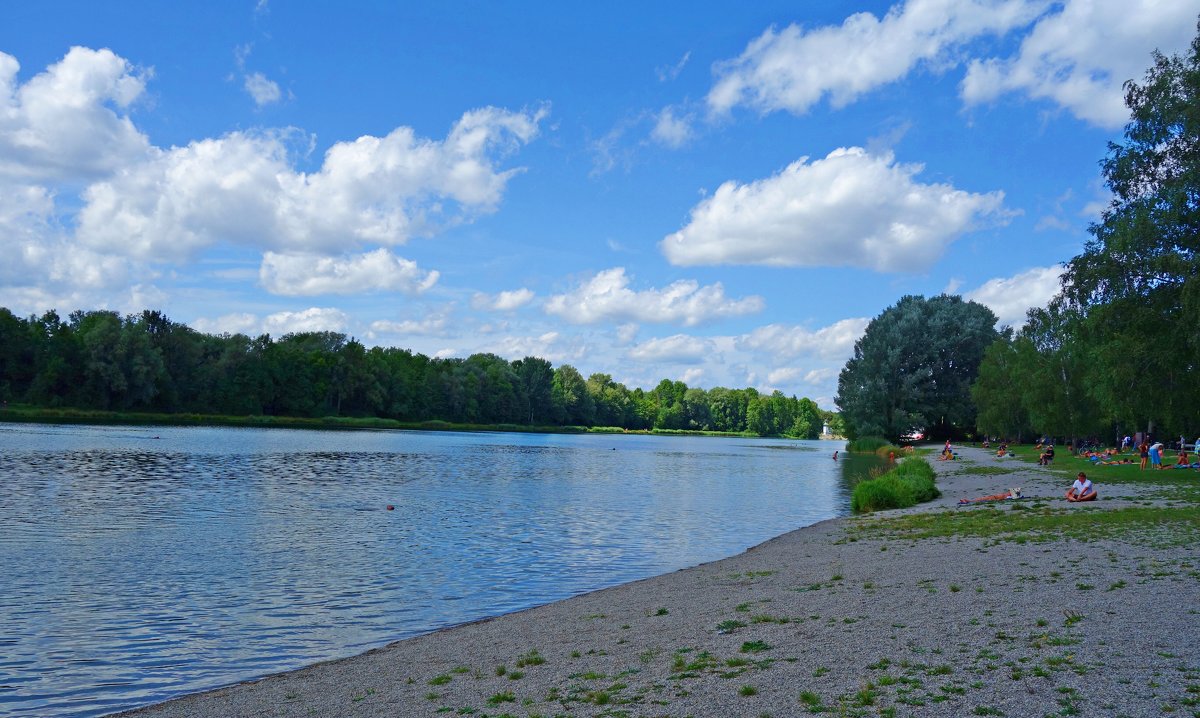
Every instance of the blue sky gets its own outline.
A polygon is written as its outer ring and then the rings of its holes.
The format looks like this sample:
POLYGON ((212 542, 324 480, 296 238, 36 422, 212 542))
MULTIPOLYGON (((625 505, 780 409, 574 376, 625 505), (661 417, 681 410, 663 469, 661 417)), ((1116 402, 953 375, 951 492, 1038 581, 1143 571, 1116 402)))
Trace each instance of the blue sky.
POLYGON ((989 305, 1010 325, 1054 294, 1062 263, 1078 253, 1106 201, 1098 164, 1126 121, 1120 84, 1143 76, 1154 50, 1178 53, 1194 36, 1200 0, 912 0, 900 3, 599 3, 509 3, 63 2, 50 0, 0 9, 0 273, 0 304, 20 314, 100 308, 134 311, 151 307, 208 332, 342 331, 370 345, 402 346, 440 357, 491 351, 511 359, 533 354, 645 388, 666 377, 697 386, 748 386, 807 396, 832 409, 838 373, 869 320, 905 294, 959 293, 989 305))

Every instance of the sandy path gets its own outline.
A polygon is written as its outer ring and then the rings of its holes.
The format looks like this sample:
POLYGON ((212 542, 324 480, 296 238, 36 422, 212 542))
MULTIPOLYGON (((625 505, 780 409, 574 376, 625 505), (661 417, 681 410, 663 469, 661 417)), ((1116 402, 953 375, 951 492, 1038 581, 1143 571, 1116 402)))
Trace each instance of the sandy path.
MULTIPOLYGON (((1064 540, 1018 543, 976 538, 899 539, 871 529, 876 518, 832 520, 779 537, 734 557, 501 617, 398 642, 366 654, 180 699, 123 715, 148 717, 267 716, 796 716, 823 708, 840 715, 1159 716, 1167 706, 1185 717, 1200 709, 1200 558, 1194 546, 1152 547, 1145 542, 1064 540)), ((988 451, 966 448, 961 462, 933 462, 944 496, 937 502, 880 517, 935 511, 981 511, 984 507, 956 508, 957 499, 992 494, 1015 485, 1061 509, 1062 479, 1026 464, 998 460, 988 451), (963 473, 972 467, 993 466, 1016 470, 999 476, 963 473)), ((1100 511, 1136 502, 1139 486, 1098 487, 1109 500, 1071 510, 1100 511)))

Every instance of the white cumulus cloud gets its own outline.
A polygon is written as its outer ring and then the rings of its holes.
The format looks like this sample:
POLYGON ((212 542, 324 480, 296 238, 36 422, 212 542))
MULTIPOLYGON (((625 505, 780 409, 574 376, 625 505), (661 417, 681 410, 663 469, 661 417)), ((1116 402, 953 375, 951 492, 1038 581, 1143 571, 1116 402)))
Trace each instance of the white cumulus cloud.
POLYGON ((782 367, 769 372, 767 378, 768 383, 772 386, 791 383, 797 380, 803 373, 803 369, 794 367, 782 367))
POLYGON ((511 360, 532 356, 543 358, 556 364, 574 362, 589 356, 590 348, 586 340, 580 336, 567 335, 554 331, 550 331, 534 336, 517 335, 500 337, 483 343, 476 347, 475 351, 493 353, 511 360))
POLYGON ((307 296, 327 294, 353 294, 375 291, 397 291, 407 294, 421 294, 433 286, 439 278, 439 272, 421 270, 415 262, 396 256, 387 249, 381 248, 370 252, 351 256, 331 257, 303 254, 283 254, 268 252, 264 253, 259 276, 263 287, 273 294, 292 296, 307 296))
POLYGON ((535 293, 525 287, 515 290, 502 291, 495 295, 490 295, 482 293, 476 293, 471 300, 472 307, 479 310, 494 311, 513 311, 530 303, 534 299, 535 293))
POLYGON ((782 109, 801 115, 827 95, 834 106, 843 106, 881 85, 899 80, 921 63, 946 63, 945 56, 957 47, 980 36, 1004 34, 1033 20, 1049 3, 1041 0, 912 0, 892 7, 882 19, 866 11, 851 15, 840 25, 808 29, 792 24, 780 30, 772 27, 751 42, 737 59, 716 64, 717 79, 706 100, 711 111, 720 115, 739 105, 747 105, 763 113, 782 109))
POLYGON ((191 322, 191 326, 198 331, 211 334, 244 334, 253 336, 261 331, 261 323, 258 316, 252 313, 232 313, 213 318, 199 318, 191 322))
POLYGON ((662 289, 631 290, 624 268, 618 267, 600 272, 570 292, 549 297, 545 305, 545 311, 573 323, 588 324, 604 321, 621 322, 671 323, 694 326, 713 319, 738 316, 761 311, 764 306, 763 298, 756 296, 734 299, 726 297, 722 283, 701 286, 695 280, 679 280, 662 289))
POLYGON ((644 362, 687 363, 700 363, 710 356, 715 350, 714 342, 705 338, 681 334, 677 334, 669 337, 651 339, 631 347, 626 354, 633 360, 644 362))
POLYGON ((312 308, 295 312, 283 311, 268 315, 263 319, 262 326, 264 331, 275 336, 291 333, 326 331, 343 332, 350 323, 350 316, 335 308, 312 308))
POLYGON ((11 56, 0 51, 0 175, 30 181, 86 179, 101 176, 142 158, 150 147, 148 139, 138 131, 125 111, 144 93, 147 71, 139 74, 131 64, 110 51, 73 47, 63 59, 22 85, 17 82, 19 63, 11 56))
POLYGON ((976 289, 963 295, 965 299, 978 302, 990 308, 998 317, 1000 324, 1019 326, 1024 324, 1026 312, 1033 307, 1045 307, 1061 288, 1060 280, 1065 268, 1061 264, 1053 266, 1033 268, 1011 277, 991 279, 976 289))
POLYGON ((1054 102, 1084 121, 1104 128, 1118 128, 1129 120, 1129 110, 1124 106, 1122 84, 1129 79, 1140 81, 1151 62, 1150 53, 1156 49, 1167 55, 1184 50, 1194 34, 1199 8, 1195 2, 1151 0, 1066 0, 1059 11, 1043 16, 1023 41, 1015 57, 972 60, 961 86, 962 99, 969 105, 994 101, 1006 93, 1015 92, 1054 102))
MULTIPOLYGON (((155 273, 146 267, 121 257, 107 255, 74 245, 56 221, 54 195, 47 187, 17 183, 10 185, 0 182, 0 263, 0 304, 14 310, 39 311, 56 306, 112 306, 108 298, 121 288, 134 289, 129 285, 135 276, 143 282, 155 279, 155 273)), ((151 296, 152 287, 143 284, 139 290, 141 296, 151 296)), ((131 305, 119 299, 123 310, 131 305)))
POLYGON ((199 249, 220 242, 304 252, 340 252, 362 244, 396 245, 495 210, 508 181, 519 169, 499 170, 496 159, 536 136, 544 111, 521 113, 486 107, 463 114, 443 142, 418 138, 411 128, 399 127, 383 138, 366 136, 330 147, 318 172, 310 174, 293 169, 288 150, 294 132, 236 133, 167 150, 155 149, 149 161, 130 166, 119 175, 91 185, 84 194, 86 205, 79 215, 79 237, 90 246, 137 256, 181 260, 199 249))
POLYGON ((253 313, 232 313, 213 318, 198 318, 189 323, 198 331, 217 334, 228 333, 233 334, 240 333, 253 336, 262 333, 268 333, 276 337, 291 333, 326 331, 343 332, 350 323, 350 317, 345 313, 335 308, 314 307, 301 311, 280 311, 261 318, 253 313))
POLYGON ((666 107, 658 115, 654 127, 651 132, 651 137, 661 144, 676 150, 686 144, 693 136, 693 131, 689 119, 675 116, 673 108, 666 107))
POLYGON ((851 356, 854 343, 862 336, 870 320, 866 318, 848 318, 814 331, 797 325, 773 324, 760 327, 737 339, 737 347, 744 351, 764 352, 777 357, 794 357, 807 355, 828 359, 842 359, 851 356))
POLYGON ((415 319, 407 319, 399 321, 380 320, 371 323, 370 328, 371 337, 380 334, 400 335, 411 336, 439 336, 446 333, 449 317, 449 310, 443 310, 415 319))
POLYGON ((278 84, 259 72, 255 72, 245 76, 244 81, 244 88, 254 101, 256 105, 260 107, 277 102, 281 99, 282 93, 278 84))
POLYGON ((825 158, 809 162, 805 156, 774 176, 746 184, 728 181, 692 209, 689 225, 662 240, 659 247, 673 265, 754 264, 776 266, 861 266, 879 271, 920 270, 931 266, 956 237, 987 222, 1005 222, 1008 215, 1002 210, 1003 192, 971 193, 943 183, 923 184, 914 179, 924 169, 921 165, 896 163, 891 152, 873 156, 861 147, 835 149, 825 158))

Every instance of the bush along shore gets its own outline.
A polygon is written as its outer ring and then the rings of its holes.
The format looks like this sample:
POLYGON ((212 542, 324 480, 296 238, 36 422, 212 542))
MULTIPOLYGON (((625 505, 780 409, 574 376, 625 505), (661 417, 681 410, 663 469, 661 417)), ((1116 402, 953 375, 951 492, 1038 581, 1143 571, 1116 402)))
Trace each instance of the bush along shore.
POLYGON ((936 499, 941 495, 935 484, 935 473, 931 465, 923 458, 911 456, 903 459, 887 472, 875 478, 859 482, 853 489, 851 504, 851 509, 856 513, 905 508, 936 499))
POLYGON ((992 453, 964 446, 958 461, 933 463, 942 497, 913 507, 827 521, 778 537, 737 556, 508 615, 412 638, 357 656, 181 699, 131 713, 141 718, 212 716, 522 716, 784 717, 808 715, 873 716, 1193 716, 1200 708, 1200 609, 1193 599, 1200 594, 1200 484, 1193 473, 1161 471, 1126 476, 1127 467, 1085 467, 1103 497, 1091 504, 1067 504, 1061 496, 1078 466, 1065 459, 1056 467, 1035 466, 1036 454, 1018 449, 1019 459, 999 459, 992 453), (959 499, 991 495, 1015 485, 1023 488, 1023 500, 956 506, 959 499))

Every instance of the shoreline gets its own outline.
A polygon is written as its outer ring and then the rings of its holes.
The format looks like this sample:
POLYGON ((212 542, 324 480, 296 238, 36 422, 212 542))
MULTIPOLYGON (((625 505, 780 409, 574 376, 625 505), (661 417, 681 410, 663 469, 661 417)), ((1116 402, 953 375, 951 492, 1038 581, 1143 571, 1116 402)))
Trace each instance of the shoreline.
MULTIPOLYGON (((1071 709, 1090 715, 1159 715, 1167 705, 1188 714, 1200 696, 1200 648, 1189 639, 1200 632, 1200 616, 1192 605, 1200 586, 1200 555, 1188 545, 1155 546, 1121 536, 1022 540, 956 535, 934 538, 897 537, 893 524, 909 518, 955 520, 1029 511, 1027 503, 956 508, 957 500, 1018 486, 1053 510, 1061 510, 1061 476, 1028 464, 1003 462, 981 449, 962 448, 963 462, 932 462, 943 497, 935 502, 869 516, 831 519, 770 539, 736 556, 391 643, 361 654, 117 714, 123 716, 473 715, 478 716, 788 716, 824 709, 855 715, 1041 715, 1071 709)), ((1141 486, 1101 484, 1104 501, 1071 510, 1103 512, 1146 504, 1141 486)))
MULTIPOLYGON (((783 435, 773 436, 748 433, 692 430, 656 429, 627 429, 620 427, 458 423, 435 420, 412 422, 371 417, 293 417, 266 415, 237 416, 182 413, 119 412, 95 410, 9 407, 0 410, 0 423, 38 423, 54 425, 114 426, 226 427, 272 429, 296 429, 342 431, 415 431, 481 433, 512 433, 594 435, 692 436, 726 438, 760 438, 790 440, 806 440, 783 435)), ((818 438, 813 440, 843 440, 818 438)))

